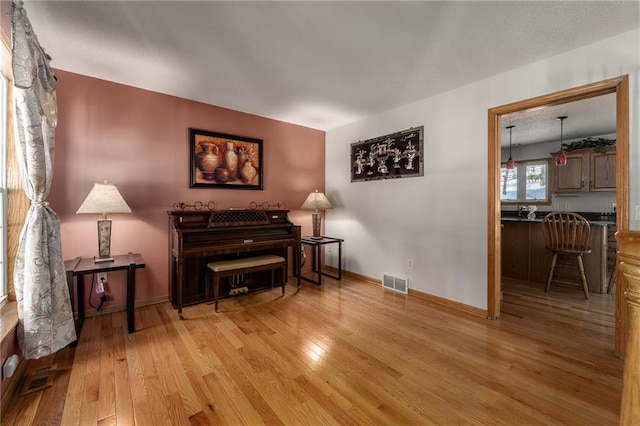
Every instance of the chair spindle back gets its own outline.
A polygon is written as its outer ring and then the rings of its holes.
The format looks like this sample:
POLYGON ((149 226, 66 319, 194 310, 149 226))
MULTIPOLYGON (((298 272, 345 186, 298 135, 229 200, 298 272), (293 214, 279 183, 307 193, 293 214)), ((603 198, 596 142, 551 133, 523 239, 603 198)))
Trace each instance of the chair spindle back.
POLYGON ((543 218, 543 228, 546 245, 550 249, 556 251, 561 251, 576 252, 589 250, 590 225, 586 219, 577 213, 565 211, 558 211, 550 213, 543 218))

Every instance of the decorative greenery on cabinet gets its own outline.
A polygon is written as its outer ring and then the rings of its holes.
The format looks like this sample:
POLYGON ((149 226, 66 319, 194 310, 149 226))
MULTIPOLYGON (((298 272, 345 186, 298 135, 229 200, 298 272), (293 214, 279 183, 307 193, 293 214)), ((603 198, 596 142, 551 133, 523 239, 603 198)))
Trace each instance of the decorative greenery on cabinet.
POLYGON ((589 137, 584 139, 570 143, 566 144, 562 143, 562 147, 564 151, 571 151, 581 149, 593 148, 595 152, 606 152, 607 148, 611 147, 616 145, 616 139, 608 139, 596 137, 589 137))

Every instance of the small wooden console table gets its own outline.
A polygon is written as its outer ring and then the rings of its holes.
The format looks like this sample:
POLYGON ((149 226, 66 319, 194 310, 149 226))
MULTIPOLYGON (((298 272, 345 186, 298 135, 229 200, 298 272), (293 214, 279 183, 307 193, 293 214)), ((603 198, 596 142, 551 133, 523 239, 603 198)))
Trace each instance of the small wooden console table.
POLYGON ((113 256, 113 261, 109 261, 96 263, 94 258, 86 258, 78 257, 64 262, 67 276, 67 282, 72 303, 78 312, 78 317, 76 321, 76 333, 79 340, 84 318, 84 275, 102 273, 102 272, 127 271, 127 281, 126 304, 128 332, 130 333, 134 332, 134 313, 136 269, 145 267, 145 262, 141 254, 136 254, 129 252, 128 254, 113 256), (73 279, 74 276, 77 280, 77 299, 74 304, 73 279))

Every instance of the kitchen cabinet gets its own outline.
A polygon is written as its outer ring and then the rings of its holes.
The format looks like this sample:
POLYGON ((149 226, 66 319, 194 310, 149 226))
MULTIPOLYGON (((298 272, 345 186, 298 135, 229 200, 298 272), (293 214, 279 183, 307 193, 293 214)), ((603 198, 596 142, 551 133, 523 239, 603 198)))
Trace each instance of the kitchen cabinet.
POLYGON ((554 193, 565 193, 584 192, 588 190, 586 183, 589 173, 589 158, 587 154, 580 152, 571 152, 566 153, 567 161, 566 165, 562 166, 555 166, 555 184, 554 193))
MULTIPOLYGON (((526 220, 502 220, 501 237, 501 256, 502 276, 508 278, 539 284, 543 290, 550 270, 553 253, 545 248, 545 244, 541 220, 532 221, 526 220)), ((608 242, 608 224, 591 224, 590 243, 591 253, 583 255, 583 261, 588 283, 589 291, 593 293, 605 293, 608 280, 607 268, 608 242)), ((577 268, 575 257, 565 258, 561 255, 558 260, 559 264, 573 262, 577 268)), ((579 276, 571 276, 571 281, 575 281, 580 289, 579 276)), ((556 270, 561 279, 565 268, 561 268, 556 270)))
POLYGON ((610 150, 605 152, 594 152, 590 153, 590 186, 589 190, 592 192, 599 191, 616 191, 616 155, 615 150, 610 150))
POLYGON ((615 168, 616 158, 615 147, 609 148, 604 152, 597 152, 593 149, 588 149, 571 151, 566 153, 567 159, 567 164, 563 166, 555 166, 554 193, 566 193, 616 191, 616 177, 615 168))
POLYGON ((501 229, 502 234, 501 243, 502 260, 501 263, 503 276, 525 281, 529 279, 529 223, 525 222, 502 222, 503 225, 501 229))

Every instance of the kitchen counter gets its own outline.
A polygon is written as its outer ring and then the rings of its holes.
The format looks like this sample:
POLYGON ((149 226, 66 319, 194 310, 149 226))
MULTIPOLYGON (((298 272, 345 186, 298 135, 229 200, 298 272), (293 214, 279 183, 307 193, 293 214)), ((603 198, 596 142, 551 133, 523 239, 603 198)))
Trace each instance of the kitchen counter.
MULTIPOLYGON (((529 282, 544 288, 550 268, 552 257, 551 251, 546 249, 541 224, 546 212, 538 212, 536 219, 530 220, 525 217, 518 217, 515 212, 509 212, 513 215, 502 215, 501 220, 502 227, 501 234, 501 252, 502 276, 529 282)), ((610 230, 615 228, 615 216, 593 214, 589 217, 585 216, 591 225, 590 243, 591 253, 584 255, 583 260, 588 283, 589 291, 593 293, 605 293, 608 280, 607 265, 608 243, 610 230)))
MULTIPOLYGON (((536 222, 541 223, 544 216, 541 215, 536 217, 535 219, 531 220, 525 217, 509 216, 501 216, 501 222, 536 222)), ((616 224, 615 220, 591 220, 587 219, 591 226, 611 226, 616 224)))
MULTIPOLYGON (((586 218, 591 226, 609 226, 616 225, 616 218, 615 213, 582 212, 576 212, 586 218)), ((501 221, 520 222, 542 222, 542 220, 549 212, 544 211, 536 212, 536 218, 532 220, 527 219, 525 211, 522 216, 518 216, 516 211, 501 211, 501 221)))

